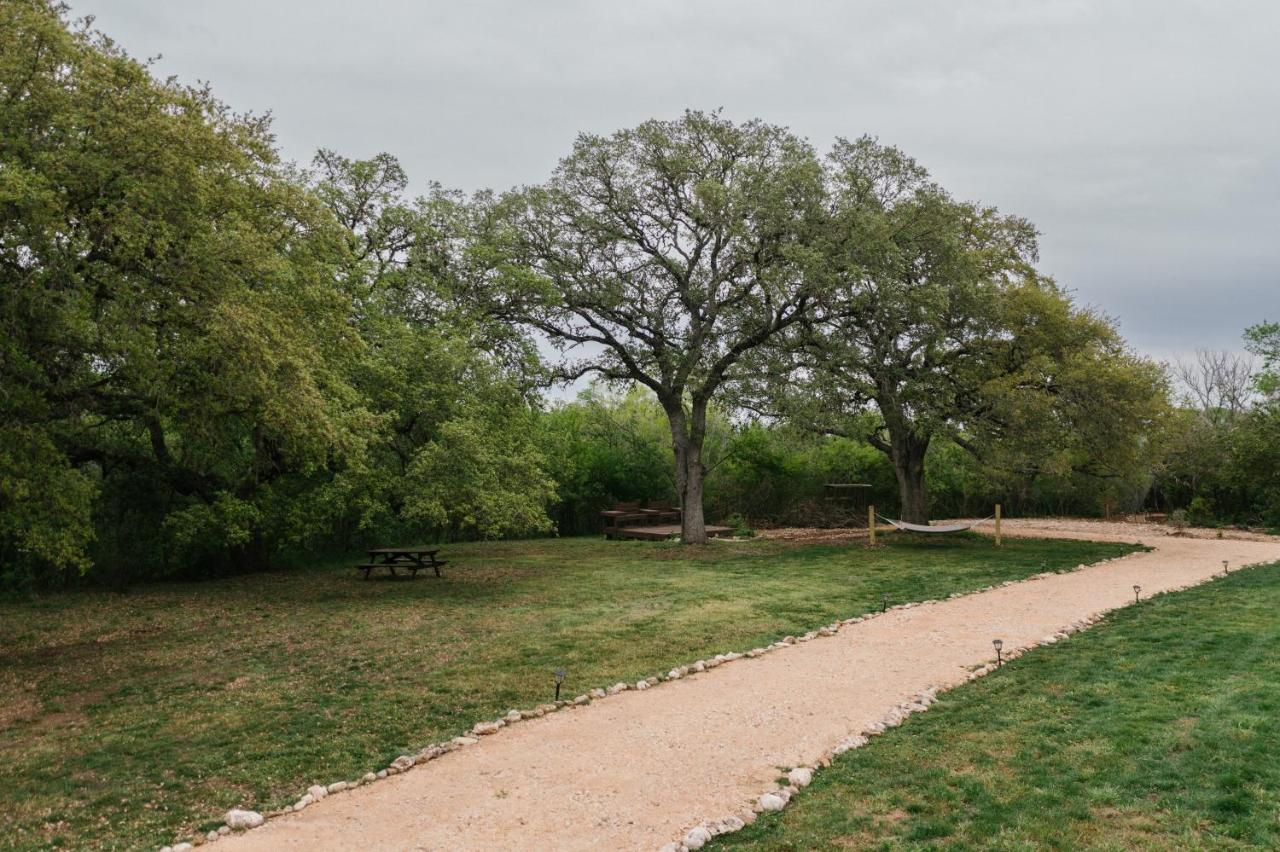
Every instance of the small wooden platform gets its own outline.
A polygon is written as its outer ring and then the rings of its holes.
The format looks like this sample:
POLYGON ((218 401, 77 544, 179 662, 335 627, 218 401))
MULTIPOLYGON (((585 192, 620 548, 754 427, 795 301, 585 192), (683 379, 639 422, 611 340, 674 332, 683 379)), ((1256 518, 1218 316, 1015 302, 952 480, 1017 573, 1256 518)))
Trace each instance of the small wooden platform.
MULTIPOLYGON (((668 525, 637 526, 617 527, 606 527, 604 531, 607 538, 648 540, 653 541, 660 541, 679 536, 681 532, 681 525, 668 525)), ((709 537, 716 537, 728 535, 734 531, 732 527, 707 525, 705 529, 709 537)))

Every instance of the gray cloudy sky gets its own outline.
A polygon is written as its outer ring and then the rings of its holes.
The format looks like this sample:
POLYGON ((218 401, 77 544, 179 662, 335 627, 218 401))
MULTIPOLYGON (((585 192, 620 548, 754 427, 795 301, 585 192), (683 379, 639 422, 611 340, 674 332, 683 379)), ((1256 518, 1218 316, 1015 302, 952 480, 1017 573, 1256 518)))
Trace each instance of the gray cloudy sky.
POLYGON ((790 127, 824 150, 836 136, 876 135, 919 158, 953 193, 1029 217, 1043 230, 1042 266, 1085 301, 1116 317, 1134 346, 1160 358, 1204 347, 1239 349, 1241 328, 1280 312, 1280 2, 1083 0, 932 2, 745 2, 738 0, 588 2, 365 0, 71 0, 75 13, 97 15, 97 25, 137 56, 163 55, 158 70, 190 82, 206 80, 237 110, 272 111, 285 155, 304 162, 321 145, 358 157, 388 150, 403 160, 418 190, 432 180, 467 190, 541 181, 580 131, 606 132, 689 108, 722 108, 734 119, 757 117, 790 127))

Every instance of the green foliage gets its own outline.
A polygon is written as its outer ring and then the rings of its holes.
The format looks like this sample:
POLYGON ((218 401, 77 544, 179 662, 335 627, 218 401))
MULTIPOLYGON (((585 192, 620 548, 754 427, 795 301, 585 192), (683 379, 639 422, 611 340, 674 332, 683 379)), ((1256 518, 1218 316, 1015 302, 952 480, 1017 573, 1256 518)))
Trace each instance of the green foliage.
POLYGON ((807 143, 780 127, 697 112, 579 141, 544 186, 468 197, 433 184, 424 197, 408 198, 408 174, 390 153, 359 160, 322 149, 307 170, 280 160, 267 118, 236 114, 207 89, 162 80, 56 3, 28 0, 0 4, 0 584, 15 586, 181 574, 199 576, 253 569, 353 544, 596 531, 599 510, 620 499, 682 502, 695 540, 704 503, 714 520, 739 516, 745 525, 850 523, 862 514, 823 493, 826 483, 870 482, 868 501, 896 514, 985 514, 996 501, 1015 511, 1109 513, 1143 505, 1191 507, 1194 520, 1280 525, 1280 403, 1276 403, 1277 324, 1249 329, 1246 344, 1262 359, 1256 404, 1218 412, 1169 411, 1162 372, 1127 350, 1109 321, 1081 309, 1034 268, 1037 235, 1027 221, 953 199, 905 154, 867 139, 838 143, 824 168, 807 143), (575 402, 548 407, 537 391, 551 379, 595 373, 621 397, 594 389, 575 402), (528 328, 563 348, 563 360, 546 370, 528 328))
MULTIPOLYGON (((24 432, 29 446, 39 448, 16 473, 39 478, 6 486, 0 515, 19 519, 42 515, 40 526, 10 520, 2 526, 29 530, 23 538, 7 538, 0 548, 34 568, 87 567, 93 555, 87 505, 92 481, 109 488, 139 477, 164 489, 176 530, 216 527, 217 504, 244 500, 255 484, 286 469, 308 472, 360 449, 363 414, 341 367, 362 345, 347 329, 343 299, 331 284, 343 256, 339 227, 275 157, 266 121, 232 114, 206 90, 159 82, 102 36, 64 28, 60 8, 38 3, 8 3, 0 33, 0 174, 0 266, 6 271, 0 313, 6 347, 0 377, 6 390, 1 422, 6 433, 24 432), (47 512, 40 502, 38 480, 67 486, 67 499, 47 512), (210 516, 198 519, 197 503, 206 503, 210 516)), ((101 514, 110 500, 97 504, 94 523, 101 528, 125 519, 101 514)), ((231 523, 231 546, 244 530, 231 523)))
POLYGON ((536 369, 532 347, 511 331, 450 308, 470 270, 464 244, 474 224, 472 207, 441 189, 414 203, 403 202, 404 174, 392 157, 357 162, 323 151, 312 175, 279 161, 267 119, 234 114, 206 89, 159 81, 102 35, 65 23, 63 6, 17 1, 0 7, 0 415, 0 563, 8 580, 54 582, 78 570, 117 580, 181 571, 191 574, 261 567, 284 545, 318 546, 362 535, 499 535, 546 529, 547 480, 531 441, 529 377, 536 369))
POLYGON ((419 450, 408 467, 405 484, 410 493, 406 500, 405 517, 426 527, 448 531, 453 538, 461 534, 490 538, 547 531, 551 526, 545 509, 554 492, 554 483, 543 468, 544 458, 529 441, 522 439, 532 425, 532 418, 525 416, 522 424, 512 424, 486 418, 456 419, 443 423, 437 438, 419 450))
POLYGON ((594 386, 580 395, 574 402, 553 407, 540 418, 539 443, 548 460, 548 469, 555 472, 556 488, 554 515, 560 535, 595 533, 601 528, 598 513, 619 501, 675 500, 670 431, 664 414, 648 392, 635 389, 624 395, 611 395, 602 387, 594 386))
POLYGON ((926 491, 928 495, 930 514, 936 517, 986 516, 992 513, 994 503, 1001 502, 1002 492, 993 480, 991 473, 973 454, 956 444, 945 440, 931 442, 926 460, 925 471, 926 491))
POLYGON ((469 253, 482 207, 437 187, 426 197, 407 203, 401 196, 407 180, 397 160, 385 153, 361 162, 322 150, 315 161, 322 176, 315 189, 350 233, 353 258, 347 281, 359 310, 358 328, 369 345, 366 356, 353 364, 352 380, 382 423, 360 465, 335 476, 334 523, 343 522, 343 505, 352 507, 363 537, 391 539, 426 534, 452 539, 471 537, 489 538, 548 531, 550 524, 546 511, 553 487, 535 440, 537 401, 529 391, 538 367, 533 347, 510 328, 461 309, 459 296, 480 273, 469 253))
POLYGON ((33 564, 54 564, 83 570, 88 564, 87 551, 92 538, 91 512, 99 486, 92 472, 70 468, 49 435, 16 423, 0 427, 0 518, 0 585, 30 585, 33 564))
POLYGON ((1196 495, 1190 502, 1185 510, 1188 521, 1194 526, 1212 526, 1215 521, 1215 514, 1209 500, 1204 495, 1196 495))
MULTIPOLYGON (((898 498, 891 468, 879 452, 859 442, 754 422, 734 423, 714 408, 708 419, 706 505, 709 517, 714 524, 740 517, 744 526, 763 525, 829 526, 865 522, 865 505, 830 500, 824 488, 829 483, 869 483, 873 487, 862 497, 891 512, 898 498)), ((553 511, 561 535, 594 532, 600 528, 598 512, 621 500, 671 500, 676 495, 671 475, 671 440, 664 413, 650 393, 636 389, 619 397, 594 386, 572 403, 560 405, 543 415, 541 446, 557 479, 557 506, 553 511)))
POLYGON ((737 125, 716 113, 688 112, 674 121, 652 120, 606 137, 582 134, 546 184, 513 192, 503 198, 491 246, 499 273, 496 287, 480 289, 488 310, 542 333, 564 355, 558 374, 575 378, 590 374, 612 381, 638 384, 653 392, 667 417, 674 457, 675 488, 684 509, 682 539, 692 543, 705 542, 703 480, 710 462, 703 456, 710 408, 724 385, 742 374, 743 357, 803 318, 818 293, 806 269, 810 246, 805 239, 822 201, 821 171, 810 146, 785 129, 756 120, 737 125))
POLYGON ((1262 359, 1262 368, 1253 378, 1260 396, 1232 408, 1211 405, 1221 389, 1209 388, 1202 400, 1191 400, 1177 412, 1165 452, 1156 469, 1154 499, 1158 506, 1184 508, 1194 524, 1230 523, 1266 527, 1280 526, 1280 402, 1276 401, 1274 380, 1278 347, 1276 324, 1262 324, 1245 331, 1246 346, 1262 359))
POLYGON ((1265 322, 1249 328, 1245 332, 1246 348, 1263 359, 1263 368, 1255 378, 1258 390, 1270 399, 1275 400, 1280 393, 1280 323, 1272 322, 1265 322))
POLYGON ((827 285, 822 308, 797 334, 779 341, 743 392, 747 398, 805 428, 864 439, 892 459, 900 485, 903 518, 921 523, 928 516, 926 463, 935 440, 969 449, 1003 490, 1016 491, 1040 477, 1061 479, 1077 473, 1123 482, 1103 502, 1135 502, 1132 484, 1152 462, 1168 393, 1160 368, 1129 353, 1110 323, 1075 307, 1067 296, 1035 269, 1037 235, 1030 223, 990 208, 953 200, 920 166, 897 150, 866 138, 837 144, 828 159, 829 210, 818 240, 821 274, 827 285))
POLYGON ((1016 369, 992 379, 982 390, 992 414, 973 424, 974 439, 990 449, 988 460, 1004 472, 1057 476, 1080 473, 1113 485, 1112 496, 1125 496, 1127 481, 1136 476, 1139 481, 1138 501, 1149 483, 1142 481, 1162 451, 1169 406, 1167 380, 1159 366, 1129 352, 1109 321, 1078 309, 1055 289, 1012 292, 1004 303, 1002 326, 1029 354, 1016 369))
POLYGON ((755 422, 742 425, 731 438, 723 463, 716 467, 708 483, 708 503, 715 517, 739 515, 751 523, 792 526, 865 525, 866 503, 872 503, 884 511, 896 511, 898 495, 892 468, 882 454, 864 443, 839 436, 823 436, 783 426, 768 426, 755 422), (873 487, 857 494, 829 494, 827 484, 867 483, 873 487))

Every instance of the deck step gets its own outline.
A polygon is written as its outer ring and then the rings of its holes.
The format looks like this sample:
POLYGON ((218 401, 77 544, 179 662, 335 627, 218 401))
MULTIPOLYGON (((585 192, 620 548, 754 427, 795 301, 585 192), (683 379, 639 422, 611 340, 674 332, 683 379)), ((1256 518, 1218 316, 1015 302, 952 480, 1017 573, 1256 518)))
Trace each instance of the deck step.
MULTIPOLYGON (((604 534, 609 538, 660 541, 679 536, 682 528, 678 525, 653 525, 647 526, 605 527, 604 534)), ((725 536, 734 532, 732 527, 708 525, 706 529, 708 536, 713 537, 725 536)))

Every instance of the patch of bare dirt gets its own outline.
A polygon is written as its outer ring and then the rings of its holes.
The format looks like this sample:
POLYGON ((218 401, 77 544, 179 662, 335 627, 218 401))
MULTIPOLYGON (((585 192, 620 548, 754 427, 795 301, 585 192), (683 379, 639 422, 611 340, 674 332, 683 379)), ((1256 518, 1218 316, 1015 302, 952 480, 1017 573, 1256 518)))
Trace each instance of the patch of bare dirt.
MULTIPOLYGON (((1280 544, 1280 536, 1270 535, 1264 532, 1226 528, 1221 529, 1213 528, 1191 527, 1180 530, 1169 525, 1147 521, 1139 515, 1123 520, 1106 521, 1091 519, 1054 518, 1028 518, 1006 519, 1002 520, 1002 532, 1015 533, 1029 531, 1039 534, 1055 532, 1073 533, 1072 537, 1093 534, 1113 536, 1139 535, 1157 537, 1266 542, 1280 544)), ((977 530, 989 534, 993 528, 988 522, 977 530)))
POLYGON ((761 530, 757 533, 760 538, 802 544, 842 544, 868 539, 868 528, 847 527, 843 528, 816 528, 786 527, 782 528, 761 530))
POLYGON ((14 698, 0 705, 0 729, 6 728, 16 723, 33 721, 40 716, 42 705, 37 696, 32 693, 21 693, 14 698))

